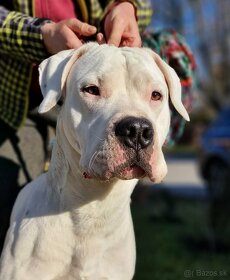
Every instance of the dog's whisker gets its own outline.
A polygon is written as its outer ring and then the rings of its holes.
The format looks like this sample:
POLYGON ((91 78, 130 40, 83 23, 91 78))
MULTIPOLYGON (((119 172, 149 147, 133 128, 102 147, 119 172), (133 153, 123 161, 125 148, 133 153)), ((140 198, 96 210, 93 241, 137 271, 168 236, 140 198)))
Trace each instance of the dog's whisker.
POLYGON ((92 162, 95 156, 97 156, 98 150, 96 150, 91 157, 89 163, 89 169, 90 167, 92 162))
POLYGON ((94 136, 101 141, 105 141, 106 140, 99 137, 96 135, 94 136))
POLYGON ((89 170, 92 174, 93 176, 94 173, 94 169, 93 171, 92 167, 99 154, 99 151, 101 150, 97 150, 93 155, 91 158, 88 166, 89 170))
POLYGON ((92 166, 94 162, 96 157, 97 157, 98 151, 99 150, 96 150, 90 159, 88 166, 88 170, 91 172, 93 172, 92 167, 92 166))

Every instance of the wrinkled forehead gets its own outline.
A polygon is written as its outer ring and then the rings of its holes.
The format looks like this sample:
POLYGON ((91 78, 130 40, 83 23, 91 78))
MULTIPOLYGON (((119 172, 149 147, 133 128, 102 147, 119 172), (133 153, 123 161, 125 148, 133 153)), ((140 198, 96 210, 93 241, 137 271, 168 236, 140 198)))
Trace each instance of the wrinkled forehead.
POLYGON ((126 63, 127 72, 129 73, 129 78, 135 81, 138 85, 138 82, 149 82, 152 84, 156 84, 161 83, 165 85, 165 79, 163 74, 149 52, 142 48, 123 48, 122 50, 121 48, 122 55, 125 57, 126 63))
POLYGON ((88 50, 87 53, 80 58, 77 64, 88 67, 78 67, 82 70, 77 72, 78 78, 91 77, 97 76, 97 78, 102 79, 104 78, 105 74, 109 73, 118 76, 125 75, 129 80, 138 79, 149 81, 153 83, 158 82, 166 83, 164 77, 162 73, 155 62, 153 58, 145 49, 137 48, 119 48, 112 46, 104 45, 100 45, 95 47, 88 50))

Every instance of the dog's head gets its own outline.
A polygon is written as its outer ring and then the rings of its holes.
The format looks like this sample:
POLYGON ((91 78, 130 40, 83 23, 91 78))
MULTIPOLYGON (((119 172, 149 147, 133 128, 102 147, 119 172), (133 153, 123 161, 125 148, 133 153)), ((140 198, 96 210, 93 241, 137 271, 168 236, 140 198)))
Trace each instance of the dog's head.
POLYGON ((187 121, 189 117, 181 101, 181 87, 179 79, 174 70, 167 65, 160 57, 149 49, 139 48, 122 48, 94 43, 89 43, 77 50, 63 51, 45 60, 40 66, 40 84, 44 99, 39 108, 40 113, 48 111, 62 98, 64 102, 59 118, 64 123, 63 132, 70 145, 80 154, 80 166, 85 177, 107 180, 114 177, 125 179, 139 178, 147 175, 153 182, 160 182, 166 174, 167 169, 162 150, 162 146, 166 138, 169 129, 170 121, 169 98, 176 109, 187 121))

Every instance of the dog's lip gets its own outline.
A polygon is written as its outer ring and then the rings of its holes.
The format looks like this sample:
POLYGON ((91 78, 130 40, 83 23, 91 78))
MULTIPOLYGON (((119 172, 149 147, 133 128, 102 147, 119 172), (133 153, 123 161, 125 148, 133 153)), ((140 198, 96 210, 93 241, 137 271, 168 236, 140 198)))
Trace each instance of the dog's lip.
POLYGON ((119 177, 123 179, 129 179, 140 178, 145 177, 146 173, 144 169, 136 164, 133 164, 129 166, 124 168, 125 169, 120 170, 118 174, 117 173, 117 177, 119 177))
POLYGON ((134 179, 140 179, 144 177, 151 177, 151 170, 149 170, 148 164, 143 156, 143 155, 136 154, 131 157, 122 163, 118 164, 114 169, 110 169, 108 165, 101 175, 99 172, 94 172, 94 170, 86 170, 82 173, 84 178, 86 179, 105 180, 109 180, 113 178, 117 178, 125 180, 134 179))
POLYGON ((88 172, 83 172, 83 177, 86 179, 91 179, 108 180, 116 177, 121 179, 125 179, 125 180, 137 178, 139 179, 145 177, 147 173, 146 172, 143 168, 138 165, 134 163, 133 164, 124 166, 113 172, 108 171, 103 174, 105 175, 101 176, 93 175, 88 172))

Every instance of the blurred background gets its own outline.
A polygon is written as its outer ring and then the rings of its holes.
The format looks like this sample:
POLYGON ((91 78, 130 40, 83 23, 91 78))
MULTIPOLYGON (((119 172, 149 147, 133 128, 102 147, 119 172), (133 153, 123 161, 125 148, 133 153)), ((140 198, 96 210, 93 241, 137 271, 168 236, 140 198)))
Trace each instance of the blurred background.
POLYGON ((230 279, 230 120, 230 1, 226 0, 152 0, 154 12, 150 29, 156 31, 168 28, 173 28, 184 36, 194 55, 197 64, 196 73, 196 83, 193 93, 194 102, 191 117, 191 122, 186 124, 184 134, 177 145, 165 148, 168 167, 168 175, 162 184, 156 186, 146 181, 140 182, 134 193, 132 206, 137 243, 137 269, 135 279, 141 280, 162 279, 221 279, 230 279))
MULTIPOLYGON (((132 208, 137 245, 137 263, 135 280, 177 280, 190 278, 203 279, 230 279, 230 126, 230 0, 152 0, 154 12, 149 30, 158 31, 167 28, 173 28, 185 37, 196 59, 196 83, 193 93, 194 102, 191 117, 191 122, 186 124, 184 133, 178 144, 171 147, 165 147, 165 152, 168 165, 168 174, 163 183, 159 185, 153 185, 147 181, 141 181, 136 188, 132 198, 132 208)), ((3 240, 4 233, 8 225, 5 217, 9 215, 14 198, 19 188, 42 172, 50 151, 48 141, 54 137, 54 131, 55 121, 51 118, 46 127, 44 121, 31 114, 23 128, 8 141, 1 143, 0 137, 0 184, 1 188, 0 205, 0 248, 3 240), (9 195, 10 188, 13 196, 9 195)))

